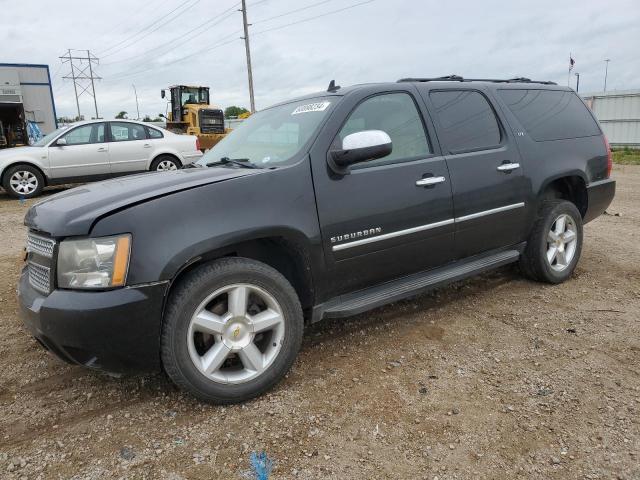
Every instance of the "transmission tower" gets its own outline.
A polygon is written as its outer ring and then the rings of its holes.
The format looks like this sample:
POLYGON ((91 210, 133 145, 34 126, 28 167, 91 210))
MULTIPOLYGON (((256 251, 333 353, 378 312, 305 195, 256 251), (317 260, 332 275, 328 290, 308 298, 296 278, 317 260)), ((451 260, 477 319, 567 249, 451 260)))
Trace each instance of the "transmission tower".
POLYGON ((79 102, 79 98, 85 93, 93 97, 95 112, 95 118, 99 118, 95 89, 94 80, 99 80, 103 77, 96 76, 94 70, 94 65, 99 64, 99 59, 92 54, 89 50, 78 50, 68 49, 67 54, 60 57, 62 63, 69 63, 70 68, 70 72, 62 78, 69 79, 73 81, 78 117, 79 120, 81 117, 79 102), (83 54, 77 52, 86 52, 86 56, 83 54))

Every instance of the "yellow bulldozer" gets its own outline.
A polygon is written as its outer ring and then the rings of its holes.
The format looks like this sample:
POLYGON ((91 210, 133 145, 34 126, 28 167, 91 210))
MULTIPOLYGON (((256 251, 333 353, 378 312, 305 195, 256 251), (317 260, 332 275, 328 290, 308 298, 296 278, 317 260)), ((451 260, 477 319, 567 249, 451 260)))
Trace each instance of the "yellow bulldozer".
MULTIPOLYGON (((178 85, 169 87, 171 111, 166 114, 166 127, 171 132, 198 136, 199 148, 203 151, 210 149, 222 139, 230 130, 225 127, 224 112, 219 108, 210 104, 209 99, 209 87, 178 85)), ((166 98, 165 90, 161 90, 161 97, 166 98)))

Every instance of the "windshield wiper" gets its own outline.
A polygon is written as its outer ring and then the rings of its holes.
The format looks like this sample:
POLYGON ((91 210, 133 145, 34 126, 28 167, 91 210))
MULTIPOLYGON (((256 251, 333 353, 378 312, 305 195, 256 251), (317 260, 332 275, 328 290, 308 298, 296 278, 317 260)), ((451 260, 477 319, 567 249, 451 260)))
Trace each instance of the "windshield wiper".
POLYGON ((195 162, 191 162, 193 163, 188 163, 183 165, 181 168, 182 169, 195 168, 203 168, 203 166, 202 165, 195 162))
POLYGON ((221 164, 223 165, 230 164, 236 165, 245 168, 260 169, 260 167, 249 162, 249 158, 242 158, 232 159, 228 157, 222 157, 219 161, 207 163, 206 166, 209 167, 221 164))

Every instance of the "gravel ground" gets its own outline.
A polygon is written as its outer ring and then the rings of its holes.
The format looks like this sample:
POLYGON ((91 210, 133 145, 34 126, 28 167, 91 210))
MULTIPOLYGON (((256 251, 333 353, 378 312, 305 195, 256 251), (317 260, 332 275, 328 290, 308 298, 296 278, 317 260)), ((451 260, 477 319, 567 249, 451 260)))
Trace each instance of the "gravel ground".
POLYGON ((65 364, 43 351, 25 332, 18 317, 15 292, 25 234, 22 219, 27 207, 0 192, 0 269, 0 478, 151 478, 174 479, 248 478, 251 452, 265 452, 275 462, 271 479, 360 478, 439 478, 640 479, 640 166, 616 167, 618 194, 608 213, 585 227, 584 253, 573 278, 560 287, 527 282, 511 267, 348 319, 320 324, 308 330, 299 359, 285 381, 269 394, 243 405, 224 408, 201 404, 176 390, 163 375, 114 378, 65 364))

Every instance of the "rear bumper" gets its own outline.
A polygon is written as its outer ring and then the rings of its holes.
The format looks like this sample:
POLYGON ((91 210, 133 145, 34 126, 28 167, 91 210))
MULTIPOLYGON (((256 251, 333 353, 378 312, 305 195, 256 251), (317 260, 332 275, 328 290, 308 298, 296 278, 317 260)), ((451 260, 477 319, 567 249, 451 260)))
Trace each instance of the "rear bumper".
POLYGON ((27 329, 45 348, 67 362, 116 373, 156 370, 160 368, 159 342, 163 301, 167 284, 160 284, 99 292, 88 292, 57 290, 45 297, 31 287, 26 269, 22 272, 18 288, 18 295, 22 319, 27 329))
POLYGON ((588 206, 587 211, 582 222, 586 223, 596 218, 602 214, 611 203, 615 195, 616 182, 611 179, 607 179, 591 183, 587 188, 588 200, 588 206))
POLYGON ((189 152, 182 152, 181 154, 183 158, 185 164, 191 163, 200 159, 203 155, 202 151, 196 150, 195 151, 189 152))

